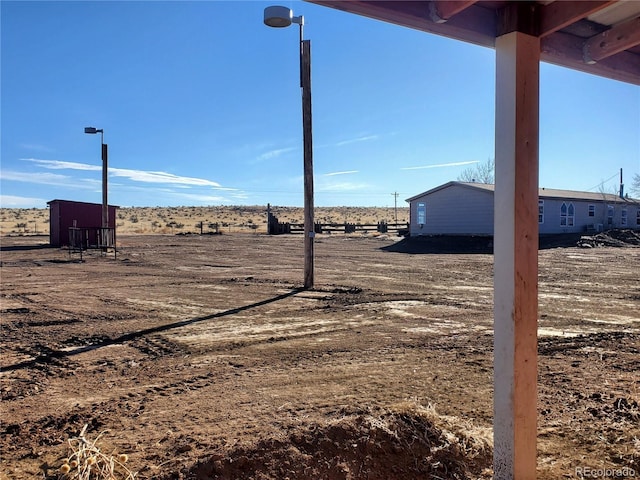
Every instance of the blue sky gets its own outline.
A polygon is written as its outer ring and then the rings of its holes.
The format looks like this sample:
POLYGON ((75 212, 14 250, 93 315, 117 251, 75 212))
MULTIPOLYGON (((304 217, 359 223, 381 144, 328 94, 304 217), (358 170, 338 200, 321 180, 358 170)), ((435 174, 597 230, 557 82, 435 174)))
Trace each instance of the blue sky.
MULTIPOLYGON (((239 1, 159 2, 93 1, 1 2, 1 155, 0 204, 4 207, 43 207, 53 198, 101 203, 100 135, 84 135, 86 125, 104 129, 104 140, 109 146, 109 203, 122 206, 257 205, 303 205, 301 96, 299 87, 298 26, 278 30, 262 25, 263 11, 271 2, 239 1)), ((465 169, 494 157, 494 51, 299 1, 278 2, 305 16, 305 38, 311 39, 315 199, 316 206, 393 206, 395 191, 401 206, 404 199, 456 178, 465 169)), ((541 70, 540 183, 541 187, 615 192, 621 167, 627 184, 640 169, 640 87, 543 64, 541 70)))

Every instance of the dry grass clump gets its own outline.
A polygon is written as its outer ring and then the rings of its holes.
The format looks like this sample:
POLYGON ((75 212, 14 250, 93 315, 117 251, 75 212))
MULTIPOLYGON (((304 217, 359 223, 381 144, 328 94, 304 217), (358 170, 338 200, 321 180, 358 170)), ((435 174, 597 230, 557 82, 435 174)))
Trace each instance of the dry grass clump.
POLYGON ((491 465, 493 450, 493 428, 485 426, 480 426, 459 417, 440 414, 431 403, 425 406, 414 402, 409 401, 396 404, 391 409, 395 415, 404 418, 420 419, 421 423, 432 425, 438 432, 439 444, 431 449, 434 457, 444 457, 450 461, 457 462, 469 469, 481 474, 490 476, 491 472, 484 466, 491 465))
POLYGON ((98 435, 95 440, 91 441, 85 437, 87 426, 86 424, 80 433, 78 437, 70 438, 68 441, 70 449, 72 453, 65 459, 59 469, 59 476, 60 480, 135 480, 135 473, 131 472, 125 465, 128 459, 127 454, 103 454, 96 445, 102 434, 98 435))

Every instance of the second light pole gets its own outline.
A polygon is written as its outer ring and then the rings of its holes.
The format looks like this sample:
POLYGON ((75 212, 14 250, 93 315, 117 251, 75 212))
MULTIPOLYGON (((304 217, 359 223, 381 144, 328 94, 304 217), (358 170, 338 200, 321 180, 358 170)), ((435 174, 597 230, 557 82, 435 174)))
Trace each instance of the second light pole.
POLYGON ((101 147, 102 169, 102 220, 101 218, 102 236, 106 235, 106 230, 109 226, 108 205, 108 187, 107 183, 108 179, 108 146, 104 142, 104 134, 103 129, 98 129, 94 127, 84 127, 84 134, 95 134, 100 133, 101 137, 101 147))
POLYGON ((313 162, 312 135, 311 81, 311 54, 310 40, 303 40, 303 30, 304 20, 303 16, 294 17, 291 8, 280 6, 271 6, 264 9, 264 22, 267 26, 279 28, 287 27, 296 22, 300 28, 300 83, 302 95, 303 139, 304 171, 304 255, 305 259, 304 278, 304 289, 310 289, 314 287, 314 239, 315 235, 314 220, 313 162))

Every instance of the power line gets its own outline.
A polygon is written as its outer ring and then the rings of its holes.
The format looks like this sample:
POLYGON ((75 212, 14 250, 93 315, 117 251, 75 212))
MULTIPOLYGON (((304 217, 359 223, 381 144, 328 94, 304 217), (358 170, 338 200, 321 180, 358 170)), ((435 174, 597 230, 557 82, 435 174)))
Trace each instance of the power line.
POLYGON ((596 185, 586 190, 587 191, 591 191, 601 186, 605 183, 615 178, 619 175, 619 172, 616 172, 616 173, 607 179, 600 182, 596 185))

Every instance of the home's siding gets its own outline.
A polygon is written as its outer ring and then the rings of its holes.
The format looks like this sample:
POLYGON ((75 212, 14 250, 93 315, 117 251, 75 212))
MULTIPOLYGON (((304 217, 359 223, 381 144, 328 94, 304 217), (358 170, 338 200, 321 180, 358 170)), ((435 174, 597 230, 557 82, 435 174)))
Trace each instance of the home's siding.
POLYGON ((540 234, 578 233, 587 231, 587 225, 594 225, 601 224, 603 220, 603 213, 606 209, 604 205, 600 202, 571 200, 550 198, 541 198, 544 202, 544 222, 538 226, 540 234), (568 208, 571 204, 574 208, 573 225, 570 225, 568 219, 566 225, 561 225, 561 209, 563 202, 568 208), (589 205, 594 205, 594 216, 589 218, 589 205))
POLYGON ((613 206, 615 207, 614 214, 614 222, 615 228, 627 228, 635 230, 640 230, 640 219, 639 215, 640 209, 640 205, 636 204, 629 203, 623 204, 618 204, 613 206), (622 212, 623 208, 626 208, 627 214, 627 224, 625 225, 622 224, 622 212))
POLYGON ((614 202, 596 201, 569 199, 541 198, 544 202, 544 222, 539 225, 541 234, 581 233, 594 230, 605 230, 615 228, 622 228, 639 229, 637 222, 637 215, 638 207, 632 203, 622 201, 618 203, 614 202), (561 225, 561 207, 564 202, 568 206, 572 203, 575 209, 574 226, 561 225), (622 212, 625 208, 627 212, 627 225, 622 225, 622 212), (610 205, 613 210, 613 215, 609 224, 608 211, 610 205), (589 216, 589 205, 594 206, 594 216, 589 216))
MULTIPOLYGON (((494 219, 494 193, 491 187, 451 182, 410 199, 410 236, 431 235, 493 235, 494 219), (418 222, 418 206, 421 202, 426 205, 426 222, 421 226, 418 222)), ((598 195, 578 192, 573 193, 587 198, 556 197, 557 191, 551 192, 541 189, 540 198, 544 203, 543 221, 539 225, 540 234, 582 233, 617 228, 625 228, 640 230, 639 216, 640 204, 635 200, 617 198, 611 195, 606 198, 598 195), (561 208, 563 203, 568 207, 573 204, 573 223, 567 214, 566 224, 562 224, 561 208), (626 209, 627 222, 623 225, 623 209, 626 209), (609 222, 609 207, 613 214, 609 222), (593 216, 589 215, 591 205, 593 210, 593 216)))
POLYGON ((447 234, 474 235, 493 235, 493 193, 489 191, 484 191, 457 185, 453 185, 423 196, 413 199, 410 204, 411 219, 410 226, 410 236, 447 234), (426 203, 426 223, 422 225, 417 224, 419 203, 426 203))

